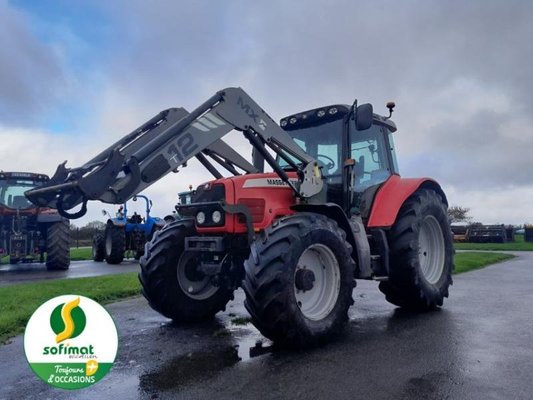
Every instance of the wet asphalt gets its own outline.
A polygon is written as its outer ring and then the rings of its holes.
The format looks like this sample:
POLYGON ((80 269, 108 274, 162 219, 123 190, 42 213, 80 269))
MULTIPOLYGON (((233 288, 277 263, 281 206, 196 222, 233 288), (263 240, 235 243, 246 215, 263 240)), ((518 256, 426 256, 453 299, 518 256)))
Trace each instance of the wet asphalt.
POLYGON ((521 252, 516 259, 455 277, 450 297, 441 310, 423 314, 407 313, 387 303, 374 282, 359 282, 354 292, 355 303, 350 310, 350 321, 344 335, 334 342, 317 349, 294 352, 273 349, 245 319, 247 315, 242 305, 243 293, 238 290, 235 300, 213 322, 187 327, 178 327, 150 309, 144 299, 136 298, 107 306, 116 321, 120 334, 119 353, 114 368, 104 379, 92 387, 79 391, 63 391, 51 388, 33 375, 25 361, 20 336, 0 348, 0 399, 189 399, 484 399, 533 399, 533 252, 521 252), (255 345, 262 340, 262 347, 255 345))
POLYGON ((14 284, 36 282, 46 280, 62 279, 98 276, 139 271, 139 266, 138 262, 132 259, 128 259, 117 265, 111 265, 104 262, 84 261, 72 261, 69 269, 64 271, 55 270, 47 271, 45 263, 20 263, 12 265, 8 264, 0 264, 0 286, 12 285, 14 284))

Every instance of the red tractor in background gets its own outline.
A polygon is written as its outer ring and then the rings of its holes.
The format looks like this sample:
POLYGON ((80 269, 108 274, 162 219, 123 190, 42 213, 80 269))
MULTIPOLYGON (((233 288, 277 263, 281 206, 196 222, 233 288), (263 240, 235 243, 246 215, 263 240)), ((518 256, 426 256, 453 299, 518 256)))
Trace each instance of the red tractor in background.
POLYGON ((0 257, 9 256, 9 264, 15 264, 22 262, 32 262, 37 261, 44 262, 46 253, 46 265, 48 270, 64 270, 69 268, 70 260, 69 223, 68 219, 61 217, 56 210, 48 207, 38 207, 33 204, 24 196, 24 192, 48 182, 49 177, 43 174, 20 172, 6 172, 0 171, 0 257))
POLYGON ((452 238, 448 220, 446 196, 437 182, 429 178, 403 179, 399 175, 392 137, 397 128, 390 118, 394 105, 389 103, 389 117, 374 114, 371 104, 334 105, 321 107, 284 117, 278 126, 241 88, 227 88, 217 93, 190 114, 182 108, 166 109, 79 168, 68 169, 62 163, 49 184, 25 193, 36 204, 57 207, 62 215, 73 218, 83 215, 88 199, 118 204, 138 193, 168 173, 187 166, 187 161, 195 157, 216 179, 199 186, 192 194, 190 203, 175 206, 181 218, 166 225, 147 245, 141 261, 140 277, 144 295, 153 309, 178 322, 200 321, 212 317, 226 306, 236 288, 243 287, 246 295, 245 305, 255 326, 267 337, 279 343, 299 347, 316 345, 329 339, 344 327, 357 278, 376 280, 388 301, 398 306, 421 311, 430 310, 442 305, 452 281, 453 259, 452 238), (253 147, 251 164, 221 138, 234 129, 241 132, 253 147), (76 212, 67 211, 80 204, 82 208, 76 212), (233 177, 223 177, 221 170, 229 172, 233 177), (264 172, 265 161, 273 172, 264 172))

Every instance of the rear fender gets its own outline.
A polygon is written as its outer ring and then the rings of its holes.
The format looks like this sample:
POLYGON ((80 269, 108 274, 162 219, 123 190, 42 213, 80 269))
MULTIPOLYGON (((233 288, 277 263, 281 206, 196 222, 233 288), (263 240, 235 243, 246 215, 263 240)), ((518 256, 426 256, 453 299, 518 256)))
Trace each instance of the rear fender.
POLYGON ((418 189, 425 188, 433 190, 439 194, 446 205, 448 205, 447 199, 440 185, 435 181, 429 178, 402 178, 398 175, 393 175, 385 182, 384 182, 375 195, 367 225, 368 228, 388 228, 393 225, 400 209, 406 200, 418 189))
POLYGON ((355 273, 357 278, 364 278, 372 276, 370 253, 368 239, 363 225, 360 221, 360 219, 353 222, 350 221, 341 207, 334 203, 326 203, 324 204, 299 204, 291 206, 291 209, 297 212, 310 212, 324 215, 336 221, 339 226, 346 232, 346 239, 352 247, 352 256, 357 265, 355 273))

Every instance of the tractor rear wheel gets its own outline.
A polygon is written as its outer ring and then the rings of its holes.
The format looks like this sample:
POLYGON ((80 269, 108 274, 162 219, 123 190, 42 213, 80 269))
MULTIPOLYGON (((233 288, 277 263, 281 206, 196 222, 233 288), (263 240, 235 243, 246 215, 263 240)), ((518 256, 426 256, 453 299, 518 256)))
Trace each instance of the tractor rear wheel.
POLYGON ((245 278, 243 287, 246 294, 245 307, 251 315, 253 323, 263 335, 281 344, 293 347, 308 347, 322 343, 341 331, 348 319, 347 312, 352 302, 352 292, 355 285, 354 274, 355 264, 351 256, 352 248, 345 238, 346 234, 334 221, 322 215, 309 213, 301 213, 281 219, 268 228, 252 243, 250 256, 245 263, 245 278))
POLYGON ((105 256, 107 263, 112 264, 119 264, 123 261, 124 257, 125 249, 125 233, 124 228, 116 226, 110 223, 108 223, 106 227, 105 234, 105 256))
POLYGON ((147 243, 145 252, 140 261, 141 271, 139 275, 143 294, 153 309, 179 323, 198 322, 212 318, 218 312, 224 310, 226 305, 233 297, 233 291, 222 287, 214 286, 209 277, 205 276, 197 269, 198 259, 189 252, 184 252, 185 237, 195 234, 193 222, 189 220, 180 220, 166 225, 163 229, 156 232, 151 242, 147 243))
POLYGON ((103 234, 102 233, 98 233, 93 236, 92 250, 92 255, 93 261, 98 262, 102 262, 105 258, 105 239, 103 234))
POLYGON ((453 258, 454 253, 451 233, 445 204, 439 194, 432 190, 418 189, 404 204, 400 210, 396 221, 389 233, 390 257, 390 268, 388 281, 381 282, 379 288, 386 296, 387 301, 401 307, 422 311, 433 309, 443 304, 444 297, 448 297, 448 289, 452 282, 453 258))
POLYGON ((70 263, 70 248, 69 225, 68 221, 60 221, 49 226, 47 230, 47 249, 46 266, 48 270, 68 270, 70 263))

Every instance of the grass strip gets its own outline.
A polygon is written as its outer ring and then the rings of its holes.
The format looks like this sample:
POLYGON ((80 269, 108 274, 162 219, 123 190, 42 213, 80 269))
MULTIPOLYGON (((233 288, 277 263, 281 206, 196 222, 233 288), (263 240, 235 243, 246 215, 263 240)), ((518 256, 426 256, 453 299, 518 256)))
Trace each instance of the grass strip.
POLYGON ((32 283, 26 283, 0 287, 0 343, 13 336, 23 332, 25 326, 32 313, 44 302, 56 296, 68 294, 74 294, 86 296, 102 304, 110 303, 116 300, 134 296, 140 294, 140 285, 136 272, 96 277, 65 279, 32 283))
POLYGON ((455 249, 460 250, 466 250, 507 251, 533 251, 533 242, 524 242, 524 235, 515 235, 515 241, 506 243, 464 243, 460 242, 454 243, 455 249))
POLYGON ((463 252, 455 254, 455 269, 454 274, 458 274, 482 268, 487 266, 493 264, 508 260, 515 257, 514 255, 508 254, 489 252, 463 252))

